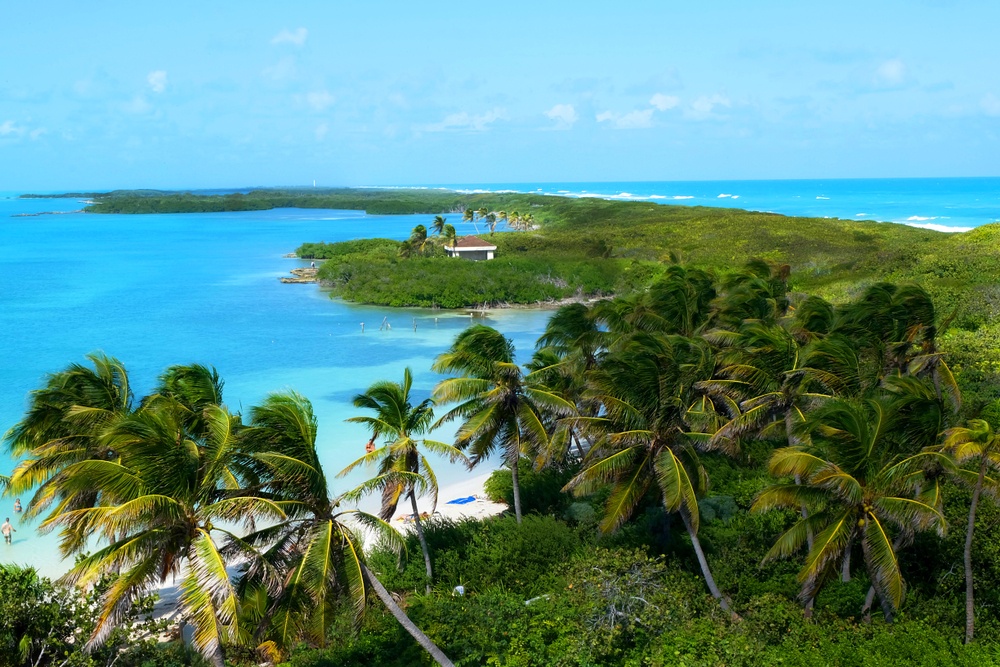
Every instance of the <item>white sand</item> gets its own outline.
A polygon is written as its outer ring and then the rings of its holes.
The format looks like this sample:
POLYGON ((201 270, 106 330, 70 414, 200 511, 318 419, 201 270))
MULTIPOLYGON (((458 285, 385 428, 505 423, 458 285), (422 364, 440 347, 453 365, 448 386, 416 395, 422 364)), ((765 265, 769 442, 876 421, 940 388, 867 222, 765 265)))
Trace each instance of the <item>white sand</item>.
MULTIPOLYGON (((418 498, 418 508, 420 512, 455 520, 468 519, 482 519, 500 514, 508 508, 506 504, 493 502, 486 498, 484 490, 485 483, 492 473, 488 472, 483 474, 465 479, 443 487, 439 491, 439 500, 436 510, 432 507, 431 498, 418 498), (464 504, 448 504, 448 500, 476 496, 476 501, 464 504)), ((180 595, 179 582, 183 575, 177 576, 177 581, 169 581, 158 588, 159 599, 154 608, 154 617, 160 618, 168 617, 175 613, 180 595)), ((404 534, 413 529, 413 523, 405 521, 406 517, 412 513, 409 501, 400 502, 391 525, 404 534)), ((364 530, 359 530, 364 538, 364 549, 369 550, 375 542, 375 536, 364 530)), ((377 507, 364 507, 365 511, 378 512, 377 507)), ((233 572, 236 568, 231 566, 229 571, 233 572)))

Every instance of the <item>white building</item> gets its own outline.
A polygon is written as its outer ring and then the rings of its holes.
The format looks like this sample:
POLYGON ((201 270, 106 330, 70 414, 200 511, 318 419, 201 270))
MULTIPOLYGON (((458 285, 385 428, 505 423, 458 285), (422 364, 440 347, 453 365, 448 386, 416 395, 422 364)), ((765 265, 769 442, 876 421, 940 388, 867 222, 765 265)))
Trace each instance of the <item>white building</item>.
POLYGON ((455 246, 445 246, 445 249, 450 257, 455 257, 472 260, 492 260, 497 247, 475 236, 465 236, 457 239, 455 246))

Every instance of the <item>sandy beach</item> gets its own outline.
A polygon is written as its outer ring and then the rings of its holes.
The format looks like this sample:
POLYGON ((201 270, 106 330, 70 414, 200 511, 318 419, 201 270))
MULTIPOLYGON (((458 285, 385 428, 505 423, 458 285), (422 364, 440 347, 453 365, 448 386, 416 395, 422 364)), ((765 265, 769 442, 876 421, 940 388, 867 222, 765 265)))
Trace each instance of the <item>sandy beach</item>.
MULTIPOLYGON (((486 498, 484 490, 485 483, 492 473, 488 472, 441 487, 439 494, 439 501, 435 510, 429 498, 418 498, 418 507, 422 515, 446 518, 451 520, 474 519, 483 519, 500 514, 508 508, 506 504, 493 502, 486 498), (470 502, 455 505, 448 501, 470 497, 475 499, 470 502)), ((158 588, 159 599, 154 608, 154 617, 159 618, 167 618, 175 613, 180 594, 180 575, 176 582, 169 581, 158 588)), ((413 529, 413 522, 407 520, 412 513, 408 502, 400 504, 391 522, 392 526, 404 534, 413 529)), ((359 530, 364 536, 364 547, 366 551, 373 547, 376 539, 370 532, 359 530)), ((377 505, 371 506, 364 502, 362 509, 373 512, 377 511, 377 505)))

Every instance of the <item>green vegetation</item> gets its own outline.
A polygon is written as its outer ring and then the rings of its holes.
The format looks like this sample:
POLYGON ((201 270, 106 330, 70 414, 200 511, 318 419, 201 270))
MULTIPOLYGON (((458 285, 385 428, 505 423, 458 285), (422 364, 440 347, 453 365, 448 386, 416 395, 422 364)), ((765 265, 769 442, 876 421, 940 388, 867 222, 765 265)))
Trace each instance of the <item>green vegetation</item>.
MULTIPOLYGON (((244 419, 225 410, 219 376, 198 365, 169 368, 152 395, 136 402, 121 364, 103 356, 56 374, 32 396, 28 414, 8 435, 9 448, 27 457, 9 481, 9 494, 40 484, 26 510, 62 532, 67 554, 82 550, 82 535, 104 535, 98 551, 81 557, 67 582, 104 581, 93 594, 87 647, 101 651, 126 628, 149 584, 185 563, 181 617, 195 629, 195 647, 217 665, 285 661, 291 665, 416 664, 453 664, 633 665, 977 665, 1000 664, 1000 541, 992 528, 1000 518, 999 401, 985 399, 982 377, 966 388, 938 350, 940 315, 925 290, 913 284, 874 283, 850 301, 837 304, 790 290, 786 266, 758 261, 722 275, 671 264, 649 290, 592 305, 567 304, 554 314, 529 365, 519 367, 509 339, 482 324, 466 329, 434 364, 446 376, 433 395, 454 402, 442 419, 461 419, 454 447, 423 438, 432 428, 434 400, 411 404, 409 371, 400 383, 380 381, 355 398, 375 450, 353 464, 378 463, 371 481, 334 500, 315 454, 315 420, 306 399, 293 393, 272 395, 244 419), (462 523, 430 518, 408 537, 386 529, 374 550, 363 554, 342 519, 352 513, 368 526, 386 528, 381 519, 340 509, 370 489, 382 492, 383 510, 437 488, 424 451, 461 459, 460 449, 475 463, 499 454, 504 465, 486 484, 487 493, 514 506, 513 515, 462 523), (238 558, 245 564, 230 581, 223 567, 238 558), (253 522, 239 536, 219 523, 253 522), (367 599, 374 589, 385 608, 367 599)), ((154 664, 171 664, 178 648, 149 645, 154 664)), ((33 625, 24 636, 47 632, 33 625)))
MULTIPOLYGON (((992 226, 953 236, 896 226, 590 200, 574 201, 510 195, 467 206, 471 224, 501 225, 501 212, 530 209, 543 228, 494 235, 503 252, 602 267, 618 296, 589 305, 574 303, 556 310, 529 363, 519 367, 511 342, 489 326, 470 326, 438 357, 433 369, 446 374, 428 402, 411 403, 410 380, 377 383, 354 399, 378 446, 355 464, 378 463, 371 481, 332 500, 315 452, 316 425, 307 400, 293 393, 274 395, 243 418, 224 408, 219 377, 204 367, 171 367, 150 396, 135 402, 121 364, 100 356, 51 376, 6 440, 11 453, 24 459, 8 483, 7 495, 36 493, 25 510, 62 534, 65 553, 83 553, 86 535, 98 536, 97 552, 82 556, 68 582, 117 580, 101 593, 87 646, 97 649, 130 617, 133 601, 182 563, 188 564, 180 610, 201 653, 216 664, 284 661, 293 665, 418 664, 505 665, 977 665, 1000 664, 1000 542, 991 529, 999 519, 1000 346, 993 311, 1000 264, 992 226), (477 462, 499 455, 503 466, 487 484, 487 493, 512 504, 512 516, 456 523, 431 518, 402 539, 380 519, 343 509, 368 490, 381 492, 385 509, 437 489, 425 452, 477 462), (438 401, 460 425, 453 447, 428 439, 438 401), (345 520, 350 515, 382 532, 375 549, 363 554, 345 520), (231 579, 224 565, 244 562, 231 579)), ((327 271, 392 266, 386 285, 420 270, 432 302, 456 272, 504 264, 444 259, 448 222, 427 220, 405 241, 370 240, 312 247, 327 271)))

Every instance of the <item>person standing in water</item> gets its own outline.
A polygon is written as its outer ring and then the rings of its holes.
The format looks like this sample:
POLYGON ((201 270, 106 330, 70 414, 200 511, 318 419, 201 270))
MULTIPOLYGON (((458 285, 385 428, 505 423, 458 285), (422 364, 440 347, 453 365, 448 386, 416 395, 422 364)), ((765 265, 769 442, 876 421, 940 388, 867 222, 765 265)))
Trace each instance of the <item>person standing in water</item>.
POLYGON ((16 498, 14 504, 14 511, 15 513, 19 513, 22 511, 22 507, 21 502, 19 498, 16 498))
POLYGON ((16 531, 10 522, 8 517, 0 527, 0 533, 2 533, 4 540, 7 544, 11 544, 12 540, 12 533, 16 531))

